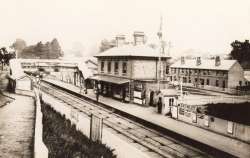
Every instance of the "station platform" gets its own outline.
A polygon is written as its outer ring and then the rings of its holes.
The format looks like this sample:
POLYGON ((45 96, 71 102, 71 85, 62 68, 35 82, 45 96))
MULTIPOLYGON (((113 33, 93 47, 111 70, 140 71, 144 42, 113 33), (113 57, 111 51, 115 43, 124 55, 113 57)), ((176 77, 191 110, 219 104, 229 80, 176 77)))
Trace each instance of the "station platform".
MULTIPOLYGON (((140 106, 135 104, 127 103, 123 103, 119 101, 112 99, 113 98, 104 97, 100 95, 99 98, 99 102, 100 102, 114 108, 134 116, 142 119, 153 124, 155 124, 161 127, 194 140, 202 143, 217 149, 228 153, 237 157, 246 157, 246 158, 250 157, 250 144, 216 133, 179 121, 163 115, 159 115, 156 111, 157 109, 153 107, 144 106, 140 106)), ((76 93, 80 93, 80 88, 75 86, 71 84, 56 80, 48 79, 43 79, 46 81, 52 83, 61 87, 67 89, 76 93)), ((81 93, 82 95, 96 101, 95 95, 92 89, 88 89, 88 94, 81 93)))
POLYGON ((32 158, 33 156, 34 133, 35 110, 34 101, 32 97, 23 96, 14 94, 4 93, 5 95, 15 99, 0 107, 0 158, 32 158))

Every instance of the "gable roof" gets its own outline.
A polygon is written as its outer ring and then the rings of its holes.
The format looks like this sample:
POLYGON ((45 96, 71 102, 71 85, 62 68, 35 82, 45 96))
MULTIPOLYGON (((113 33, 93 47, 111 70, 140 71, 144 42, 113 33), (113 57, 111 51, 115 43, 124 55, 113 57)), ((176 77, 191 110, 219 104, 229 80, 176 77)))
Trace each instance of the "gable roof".
MULTIPOLYGON (((131 45, 125 45, 117 47, 115 47, 108 49, 108 50, 94 56, 97 57, 119 57, 117 56, 122 57, 126 56, 126 57, 130 56, 143 57, 155 57, 153 58, 159 57, 159 51, 158 49, 154 49, 146 45, 133 45, 129 44, 131 45)), ((165 55, 164 55, 161 57, 170 57, 165 55)))
POLYGON ((200 65, 196 65, 196 60, 194 59, 185 59, 185 63, 183 64, 182 65, 181 60, 179 60, 174 63, 169 67, 172 68, 184 68, 199 69, 216 70, 228 70, 238 61, 236 60, 221 60, 221 64, 219 66, 215 66, 215 60, 213 59, 201 59, 201 63, 200 65))

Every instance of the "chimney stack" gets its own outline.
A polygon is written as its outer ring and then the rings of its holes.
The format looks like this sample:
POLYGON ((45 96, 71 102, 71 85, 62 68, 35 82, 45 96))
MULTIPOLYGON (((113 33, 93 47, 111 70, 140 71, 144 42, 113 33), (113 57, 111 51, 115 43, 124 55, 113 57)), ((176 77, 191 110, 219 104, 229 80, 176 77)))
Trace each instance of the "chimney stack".
POLYGON ((185 63, 185 57, 183 56, 181 56, 181 65, 184 65, 185 63))
POLYGON ((116 38, 116 47, 117 47, 121 46, 125 44, 125 35, 117 35, 116 38))
POLYGON ((136 45, 140 45, 145 43, 145 36, 144 32, 136 31, 135 31, 133 35, 134 37, 134 44, 136 45))
POLYGON ((201 65, 201 57, 197 57, 196 60, 196 64, 197 66, 201 65))
POLYGON ((221 65, 221 61, 220 56, 216 56, 215 59, 215 66, 220 66, 221 65))

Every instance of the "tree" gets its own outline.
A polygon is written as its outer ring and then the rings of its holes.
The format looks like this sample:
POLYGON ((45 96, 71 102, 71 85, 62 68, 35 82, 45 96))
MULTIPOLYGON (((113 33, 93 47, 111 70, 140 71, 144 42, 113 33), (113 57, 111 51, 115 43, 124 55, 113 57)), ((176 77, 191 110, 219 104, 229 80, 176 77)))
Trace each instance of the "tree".
POLYGON ((63 55, 63 51, 62 51, 58 41, 55 37, 51 42, 50 44, 51 46, 51 53, 56 56, 52 57, 55 58, 53 57, 57 58, 64 56, 63 55))
POLYGON ((8 52, 6 48, 7 47, 2 47, 0 50, 0 58, 2 66, 2 70, 3 69, 3 65, 8 65, 10 60, 11 59, 15 57, 15 52, 8 52))
POLYGON ((16 41, 9 47, 13 49, 18 53, 22 52, 25 47, 26 49, 26 42, 22 39, 16 39, 16 41))
POLYGON ((103 52, 111 48, 115 47, 115 40, 107 41, 109 40, 105 39, 101 41, 101 46, 99 48, 99 52, 103 52))
POLYGON ((232 49, 231 53, 230 54, 231 58, 234 59, 238 60, 238 61, 242 66, 245 69, 250 69, 250 45, 249 40, 245 40, 244 42, 241 42, 237 40, 231 43, 232 49))

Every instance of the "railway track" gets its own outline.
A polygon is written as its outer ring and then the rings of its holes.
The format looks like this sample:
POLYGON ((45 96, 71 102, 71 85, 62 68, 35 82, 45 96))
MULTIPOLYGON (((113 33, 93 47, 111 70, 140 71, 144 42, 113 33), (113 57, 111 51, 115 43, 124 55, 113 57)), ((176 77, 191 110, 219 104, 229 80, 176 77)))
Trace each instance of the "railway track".
POLYGON ((79 110, 82 114, 90 116, 92 114, 100 115, 103 119, 104 126, 109 128, 115 131, 120 135, 125 136, 128 141, 138 145, 144 151, 149 151, 155 154, 153 157, 166 158, 178 158, 183 157, 187 158, 204 157, 213 157, 213 156, 189 145, 178 140, 174 139, 159 132, 118 114, 114 113, 114 111, 97 105, 91 102, 85 100, 74 95, 57 88, 53 86, 43 82, 41 85, 41 90, 61 101, 65 103, 69 106, 71 106, 79 110))

